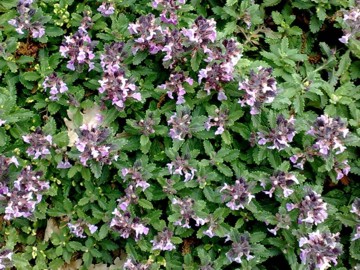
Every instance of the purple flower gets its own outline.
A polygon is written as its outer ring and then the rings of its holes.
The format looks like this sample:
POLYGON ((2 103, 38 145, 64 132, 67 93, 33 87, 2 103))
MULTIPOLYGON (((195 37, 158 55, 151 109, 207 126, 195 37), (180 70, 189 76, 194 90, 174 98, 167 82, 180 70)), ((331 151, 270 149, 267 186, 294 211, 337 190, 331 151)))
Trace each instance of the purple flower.
POLYGON ((110 226, 113 230, 119 233, 122 238, 129 238, 129 236, 135 234, 135 240, 137 241, 142 234, 147 235, 149 231, 149 228, 143 225, 138 217, 133 217, 130 212, 121 210, 118 206, 112 213, 114 216, 111 221, 110 226))
POLYGON ((114 42, 114 43, 105 45, 104 48, 105 52, 100 55, 101 65, 102 68, 105 73, 109 73, 112 74, 116 72, 125 67, 124 63, 123 62, 126 58, 127 54, 124 50, 124 46, 125 46, 124 42, 114 42))
POLYGON ((245 256, 248 261, 254 258, 254 256, 250 254, 251 250, 250 240, 248 232, 244 234, 236 234, 232 236, 228 235, 225 241, 225 242, 230 241, 232 241, 231 248, 226 254, 226 257, 230 260, 228 261, 232 262, 242 263, 242 257, 245 256))
POLYGON ((39 179, 42 177, 42 172, 36 172, 32 171, 31 167, 27 165, 20 173, 17 179, 14 183, 14 187, 11 191, 7 188, 1 188, 0 196, 7 201, 7 205, 5 209, 5 214, 4 219, 9 220, 19 217, 23 217, 27 218, 31 216, 35 210, 36 205, 42 200, 42 193, 49 189, 49 183, 39 179))
POLYGON ((123 266, 123 269, 126 270, 149 270, 151 266, 150 262, 149 261, 145 264, 140 263, 136 263, 135 261, 130 258, 128 258, 125 262, 123 266))
POLYGON ((356 214, 359 219, 360 217, 360 198, 355 198, 354 202, 352 204, 352 210, 351 208, 350 212, 356 214))
POLYGON ((125 190, 125 196, 122 197, 117 200, 118 204, 118 208, 123 211, 126 211, 128 208, 130 204, 137 204, 138 202, 138 197, 135 191, 135 187, 134 186, 130 184, 125 190))
POLYGON ((163 64, 166 68, 170 67, 172 69, 176 63, 180 61, 180 62, 184 61, 184 53, 186 52, 186 48, 184 46, 184 41, 185 37, 183 36, 179 30, 175 29, 170 32, 168 31, 167 30, 164 45, 161 51, 166 53, 165 57, 163 59, 163 64))
POLYGON ((188 41, 190 44, 194 44, 198 47, 202 47, 210 43, 214 43, 216 39, 217 34, 216 29, 216 23, 214 19, 211 19, 207 20, 201 16, 196 19, 194 23, 191 27, 190 29, 182 29, 182 33, 186 38, 187 36, 188 41))
POLYGON ((66 161, 62 161, 58 163, 57 168, 58 169, 67 169, 72 167, 72 166, 68 160, 64 160, 66 161))
POLYGON ((50 88, 50 100, 57 100, 59 99, 59 95, 69 90, 67 86, 61 78, 57 77, 56 73, 54 73, 49 76, 45 77, 45 79, 42 85, 46 90, 46 88, 50 88))
POLYGON ((42 23, 38 21, 34 22, 31 21, 35 14, 36 10, 31 7, 33 1, 25 0, 20 0, 18 1, 17 10, 19 16, 15 18, 8 21, 8 23, 16 28, 15 30, 20 34, 25 34, 24 30, 28 31, 30 32, 32 37, 35 38, 41 38, 45 33, 45 29, 42 23))
POLYGON ((240 103, 242 107, 246 105, 251 107, 250 113, 253 115, 259 114, 261 106, 265 103, 271 103, 274 99, 277 93, 276 80, 271 76, 272 72, 272 68, 267 68, 259 67, 257 74, 253 71, 250 72, 250 78, 244 81, 239 83, 239 90, 244 90, 245 93, 242 99, 240 99, 238 103, 240 103))
POLYGON ((150 241, 153 245, 152 251, 153 250, 157 250, 170 251, 176 248, 176 247, 171 241, 172 235, 173 237, 173 232, 172 232, 168 229, 164 229, 163 231, 158 233, 158 235, 154 238, 155 239, 150 241))
POLYGON ((0 269, 10 269, 13 265, 12 259, 13 253, 11 250, 7 249, 3 249, 1 250, 0 251, 0 269))
POLYGON ((360 31, 360 22, 359 24, 360 16, 360 9, 358 5, 343 13, 345 14, 344 15, 343 19, 347 28, 344 31, 344 35, 338 40, 346 45, 351 37, 357 38, 360 31))
POLYGON ((97 126, 92 127, 87 125, 82 125, 80 128, 80 133, 78 137, 75 142, 75 146, 80 153, 80 162, 85 166, 87 166, 87 160, 94 160, 102 164, 111 164, 113 160, 117 160, 117 155, 114 155, 111 145, 106 143, 106 141, 110 134, 108 129, 97 126))
POLYGON ((360 224, 357 224, 355 227, 355 232, 353 238, 350 240, 353 241, 360 239, 360 224))
POLYGON ((115 8, 113 4, 114 3, 111 3, 103 2, 99 7, 97 10, 98 11, 104 16, 107 17, 111 15, 115 12, 115 8))
POLYGON ((122 176, 125 178, 131 178, 132 182, 130 183, 135 185, 135 187, 139 187, 143 190, 141 191, 145 191, 150 185, 151 184, 147 183, 147 179, 145 179, 145 175, 142 171, 142 167, 141 163, 135 163, 133 167, 131 168, 123 168, 122 171, 122 176))
POLYGON ((164 41, 165 41, 166 31, 162 29, 162 27, 157 24, 155 20, 155 16, 152 14, 150 14, 145 16, 141 16, 135 24, 131 23, 128 28, 130 34, 138 36, 135 40, 134 39, 135 43, 132 47, 132 53, 135 55, 139 50, 142 51, 148 49, 150 54, 156 54, 163 49, 164 41))
MULTIPOLYGON (((4 180, 5 181, 7 179, 9 171, 10 164, 14 164, 17 168, 19 165, 19 163, 16 157, 14 156, 13 156, 10 158, 0 155, 0 179, 4 180)), ((0 185, 2 185, 6 183, 0 182, 0 185)), ((1 195, 1 190, 0 193, 1 195)))
POLYGON ((179 219, 174 222, 175 227, 176 226, 180 226, 184 228, 191 228, 189 222, 190 224, 190 219, 191 219, 195 220, 196 224, 194 225, 198 226, 203 225, 207 222, 207 219, 202 218, 197 215, 194 209, 194 200, 190 198, 186 197, 188 198, 179 199, 175 198, 172 199, 172 204, 174 211, 175 211, 180 214, 180 215, 179 219))
POLYGON ((288 230, 290 229, 291 221, 290 216, 285 214, 276 213, 276 220, 277 222, 275 228, 271 229, 269 229, 267 230, 273 234, 273 235, 277 235, 277 231, 282 228, 288 230))
POLYGON ((156 123, 154 119, 154 116, 151 112, 145 119, 142 119, 135 124, 139 129, 140 127, 140 131, 143 135, 148 136, 154 133, 155 133, 154 126, 156 123))
POLYGON ((268 197, 272 197, 272 195, 276 188, 280 187, 283 191, 283 194, 286 199, 290 195, 295 191, 289 188, 289 187, 294 184, 300 184, 295 176, 295 175, 289 173, 278 171, 280 172, 276 172, 272 177, 271 175, 270 179, 272 187, 269 191, 265 191, 263 192, 270 196, 268 197))
POLYGON ((319 194, 314 191, 309 189, 301 202, 297 204, 287 204, 288 211, 297 208, 300 210, 300 214, 298 220, 299 223, 305 222, 317 225, 325 221, 328 216, 327 209, 327 203, 325 203, 319 194))
POLYGON ((125 107, 125 102, 130 98, 134 99, 141 102, 142 96, 138 91, 136 85, 130 80, 125 77, 125 71, 120 69, 114 73, 108 72, 110 73, 104 73, 102 80, 99 80, 100 85, 99 92, 101 93, 105 93, 104 100, 111 100, 112 104, 119 110, 123 110, 125 107))
POLYGON ((181 104, 185 103, 184 96, 186 93, 186 91, 183 85, 186 81, 189 85, 193 85, 193 80, 190 78, 185 76, 183 72, 178 72, 170 74, 169 82, 168 80, 165 84, 160 85, 159 88, 166 90, 167 90, 167 94, 169 98, 174 99, 173 93, 177 95, 177 100, 176 104, 181 104))
POLYGON ((190 125, 191 121, 191 117, 190 112, 187 108, 184 108, 179 110, 179 112, 174 113, 170 118, 168 121, 168 125, 171 125, 171 128, 169 132, 169 136, 174 140, 184 140, 186 136, 192 137, 191 136, 190 125))
POLYGON ((84 221, 79 219, 75 224, 69 223, 67 223, 71 233, 78 237, 82 238, 86 238, 86 237, 84 234, 86 226, 89 230, 91 234, 93 234, 97 231, 98 227, 94 225, 88 223, 84 221))
POLYGON ((175 160, 174 160, 170 163, 167 164, 170 174, 179 175, 180 175, 185 177, 184 182, 190 181, 190 180, 194 179, 195 173, 197 170, 190 165, 188 160, 187 158, 183 158, 179 156, 177 156, 175 160))
POLYGON ((43 158, 50 154, 50 149, 52 145, 52 136, 50 135, 44 135, 40 128, 38 128, 34 133, 22 136, 23 140, 27 143, 31 145, 30 146, 26 151, 28 155, 33 157, 34 159, 43 158))
POLYGON ((82 66, 86 63, 89 67, 89 71, 94 68, 94 64, 92 61, 95 56, 93 52, 94 47, 96 46, 96 42, 93 42, 88 34, 87 30, 91 25, 91 17, 85 16, 82 21, 81 25, 76 33, 71 36, 65 36, 65 40, 60 47, 60 52, 62 56, 66 58, 70 58, 67 65, 67 69, 74 70, 78 67, 82 66))
POLYGON ((294 124, 295 120, 293 116, 291 116, 289 120, 286 120, 283 115, 279 115, 276 122, 277 126, 273 129, 270 130, 268 134, 265 134, 261 132, 257 132, 258 138, 258 144, 260 145, 264 145, 268 143, 272 144, 267 148, 272 149, 282 150, 289 146, 288 142, 289 143, 292 142, 293 138, 295 135, 295 126, 294 124))
POLYGON ((300 258, 303 264, 305 264, 311 269, 319 268, 319 269, 323 270, 331 267, 331 263, 337 264, 337 258, 342 252, 342 246, 339 241, 339 233, 333 234, 329 232, 321 232, 317 231, 309 234, 308 237, 301 237, 299 241, 300 252, 300 258))
POLYGON ((342 139, 346 137, 349 131, 346 127, 345 123, 338 117, 332 118, 326 115, 321 115, 316 121, 309 131, 306 133, 316 138, 315 145, 314 143, 313 147, 322 157, 326 158, 330 153, 330 151, 337 150, 335 153, 336 155, 341 153, 347 148, 343 144, 342 139))
POLYGON ((8 121, 4 120, 0 119, 0 127, 8 121))
POLYGON ((225 131, 225 127, 228 120, 229 112, 229 110, 220 108, 221 109, 216 108, 215 111, 215 115, 213 116, 209 116, 207 121, 205 123, 205 128, 208 132, 209 131, 211 127, 217 127, 217 130, 215 131, 215 135, 220 135, 225 131))
POLYGON ((223 198, 224 201, 228 201, 226 205, 227 206, 232 210, 235 210, 244 209, 245 205, 249 204, 254 197, 255 199, 255 196, 250 193, 250 185, 246 182, 244 178, 239 178, 241 179, 236 180, 234 185, 229 185, 225 183, 224 187, 220 189, 220 193, 224 193, 223 198))
POLYGON ((336 179, 339 180, 341 179, 349 173, 351 168, 350 167, 348 164, 348 160, 344 160, 341 162, 340 162, 335 159, 334 164, 334 169, 337 174, 337 175, 336 179))
POLYGON ((181 6, 186 3, 185 2, 184 0, 180 1, 172 0, 153 0, 152 3, 153 8, 158 8, 162 9, 162 12, 160 16, 162 22, 171 24, 175 25, 178 23, 176 11, 181 8, 181 6))

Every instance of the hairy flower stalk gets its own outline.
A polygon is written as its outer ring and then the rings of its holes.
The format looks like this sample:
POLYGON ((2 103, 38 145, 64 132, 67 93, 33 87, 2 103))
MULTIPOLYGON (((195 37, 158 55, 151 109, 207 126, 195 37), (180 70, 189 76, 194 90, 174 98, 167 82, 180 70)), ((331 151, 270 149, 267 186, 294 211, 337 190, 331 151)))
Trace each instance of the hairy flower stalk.
POLYGON ((190 223, 190 219, 192 219, 196 222, 196 226, 204 225, 207 221, 208 220, 202 218, 197 215, 194 209, 194 200, 188 197, 183 199, 177 198, 173 198, 172 200, 172 204, 174 211, 175 211, 180 214, 180 215, 179 219, 174 222, 174 225, 179 226, 185 228, 191 228, 190 223))
POLYGON ((180 111, 173 114, 168 121, 168 125, 171 125, 171 128, 169 132, 169 136, 174 140, 184 140, 186 136, 187 136, 191 137, 192 135, 190 130, 191 116, 189 111, 185 109, 184 110, 180 110, 180 111))
POLYGON ((148 184, 146 179, 144 179, 144 175, 142 171, 142 168, 140 163, 135 163, 133 167, 131 168, 123 168, 122 171, 122 176, 125 178, 129 178, 133 181, 131 183, 135 185, 135 187, 139 187, 144 191, 151 185, 149 184, 148 184))
POLYGON ((342 252, 342 246, 339 241, 339 233, 333 234, 329 232, 323 232, 317 231, 309 234, 308 237, 301 237, 299 241, 300 252, 300 258, 303 264, 306 264, 309 268, 307 269, 314 269, 316 268, 322 270, 328 269, 331 265, 331 263, 337 264, 337 258, 342 252))
POLYGON ((184 182, 190 181, 190 180, 194 179, 195 175, 195 173, 197 170, 190 165, 187 157, 183 158, 179 156, 177 156, 175 160, 174 160, 170 163, 167 164, 168 169, 171 174, 184 176, 185 177, 184 182))
POLYGON ((335 153, 336 155, 341 153, 347 148, 343 144, 342 139, 346 138, 349 131, 346 127, 345 123, 338 117, 332 118, 326 115, 321 115, 316 121, 309 131, 306 133, 316 138, 315 145, 314 143, 313 148, 319 152, 319 154, 325 158, 329 155, 331 151, 337 150, 335 153))
POLYGON ((11 190, 9 190, 6 186, 0 187, 0 200, 4 200, 8 203, 5 209, 5 214, 4 219, 9 220, 20 217, 24 217, 27 218, 31 216, 35 210, 36 205, 42 200, 42 195, 45 191, 49 189, 49 183, 41 180, 42 172, 34 172, 30 166, 26 166, 20 173, 11 190))
POLYGON ((232 241, 231 248, 226 254, 226 257, 230 260, 228 261, 233 262, 242 263, 242 257, 244 256, 248 261, 254 258, 254 256, 250 254, 251 250, 250 240, 248 232, 244 234, 235 234, 231 236, 227 235, 225 242, 232 241))
POLYGON ((79 67, 81 67, 86 63, 89 67, 89 72, 95 67, 92 61, 96 55, 92 52, 96 45, 96 42, 93 42, 88 34, 87 30, 91 25, 92 22, 90 17, 85 16, 82 21, 81 25, 75 33, 71 36, 66 36, 64 41, 60 47, 60 52, 62 56, 66 58, 71 58, 67 63, 67 68, 74 71, 79 67))
POLYGON ((50 88, 50 100, 57 101, 55 100, 59 100, 60 93, 61 94, 62 94, 68 91, 68 88, 66 84, 63 80, 56 75, 56 73, 54 73, 46 77, 42 85, 43 85, 44 89, 50 88))
POLYGON ((168 80, 165 84, 160 85, 159 88, 162 89, 167 90, 167 94, 169 98, 174 99, 174 94, 178 95, 177 96, 177 100, 176 104, 181 104, 185 103, 184 95, 186 94, 186 91, 183 85, 185 82, 192 86, 194 80, 190 78, 185 76, 184 72, 178 72, 170 74, 169 82, 168 80))
POLYGON ((215 135, 220 135, 225 131, 225 127, 228 120, 229 112, 229 110, 227 109, 221 109, 216 108, 215 111, 215 115, 213 116, 209 116, 207 121, 205 123, 205 128, 208 132, 211 128, 212 127, 217 127, 217 130, 215 131, 215 135))
POLYGON ((229 185, 225 183, 224 187, 220 189, 220 193, 223 193, 223 201, 228 201, 226 205, 227 206, 232 210, 235 210, 244 209, 245 206, 250 203, 253 198, 255 198, 255 196, 250 193, 250 185, 246 182, 244 178, 239 178, 241 179, 236 180, 234 185, 229 185))
POLYGON ((289 120, 286 120, 283 115, 279 115, 276 122, 276 127, 270 130, 268 134, 264 134, 263 132, 257 132, 258 138, 258 145, 265 145, 270 142, 269 149, 273 149, 282 150, 288 147, 290 142, 292 142, 295 135, 295 126, 294 124, 295 120, 292 115, 289 120))
POLYGON ((68 227, 69 228, 71 233, 80 238, 86 238, 85 231, 86 226, 89 230, 91 234, 93 234, 97 231, 98 227, 89 223, 79 219, 78 221, 73 224, 74 223, 67 223, 68 227))
POLYGON ((251 107, 250 114, 255 115, 260 113, 261 106, 265 103, 271 103, 274 99, 277 94, 276 80, 271 76, 272 72, 272 68, 267 68, 259 67, 257 72, 253 71, 250 72, 250 78, 243 81, 239 83, 239 90, 246 91, 242 99, 240 99, 238 103, 243 107, 247 105, 251 107))
POLYGON ((111 221, 110 226, 113 230, 119 233, 122 238, 129 238, 130 236, 135 234, 135 240, 137 241, 141 235, 147 235, 149 231, 149 228, 143 225, 141 222, 140 218, 132 216, 132 214, 131 213, 127 211, 123 211, 119 205, 112 213, 114 215, 111 221))
POLYGON ((51 154, 50 149, 52 146, 52 137, 51 135, 47 135, 45 136, 40 128, 38 128, 34 133, 22 136, 24 142, 25 142, 31 145, 30 146, 26 151, 27 154, 35 159, 42 158, 47 158, 45 157, 51 154))
POLYGON ((282 189, 284 197, 286 198, 290 196, 290 195, 295 191, 289 188, 289 187, 295 184, 299 184, 299 183, 295 175, 288 173, 280 171, 274 173, 274 175, 270 177, 271 184, 272 186, 270 190, 268 191, 264 191, 265 194, 269 195, 270 199, 275 191, 277 187, 278 188, 282 189))
POLYGON ((300 223, 304 222, 317 225, 325 221, 328 216, 327 209, 327 203, 325 203, 321 197, 321 195, 309 189, 301 202, 297 204, 288 204, 286 205, 288 212, 296 208, 300 209, 300 214, 298 220, 299 224, 300 223))
POLYGON ((40 21, 32 22, 32 18, 33 18, 36 12, 36 10, 30 6, 35 2, 32 0, 19 0, 17 6, 17 11, 19 15, 19 16, 15 18, 8 21, 9 24, 15 27, 16 32, 20 34, 24 34, 25 32, 23 31, 28 31, 34 39, 35 38, 41 38, 45 33, 45 27, 40 21))
POLYGON ((150 262, 144 263, 137 262, 134 260, 130 258, 128 258, 125 262, 123 266, 123 269, 126 270, 149 270, 151 268, 151 264, 150 262))
POLYGON ((170 251, 176 249, 176 247, 171 241, 171 237, 173 236, 173 232, 166 228, 161 232, 159 232, 157 236, 155 236, 154 240, 149 241, 153 244, 152 250, 157 250, 170 251))

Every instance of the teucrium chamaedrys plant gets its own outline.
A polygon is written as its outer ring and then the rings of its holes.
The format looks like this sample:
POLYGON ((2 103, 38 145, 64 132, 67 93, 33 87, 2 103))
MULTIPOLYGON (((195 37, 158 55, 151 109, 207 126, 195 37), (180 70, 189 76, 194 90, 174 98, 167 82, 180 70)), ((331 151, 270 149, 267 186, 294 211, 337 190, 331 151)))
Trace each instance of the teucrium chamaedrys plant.
POLYGON ((0 269, 98 269, 271 269, 275 263, 285 269, 355 269, 360 263, 359 183, 360 165, 358 157, 360 109, 360 73, 358 29, 359 1, 313 1, 247 0, 241 1, 173 0, 47 1, 8 0, 0 2, 0 204, 0 269))

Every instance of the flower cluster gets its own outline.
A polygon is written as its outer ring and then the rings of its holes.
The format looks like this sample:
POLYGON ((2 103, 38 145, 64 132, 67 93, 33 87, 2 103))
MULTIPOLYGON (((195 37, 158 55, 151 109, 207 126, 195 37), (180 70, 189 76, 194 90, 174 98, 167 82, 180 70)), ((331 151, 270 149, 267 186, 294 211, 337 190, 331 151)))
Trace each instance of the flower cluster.
POLYGON ((122 238, 129 238, 130 234, 135 234, 135 240, 138 240, 141 234, 147 235, 149 231, 149 228, 143 225, 141 222, 140 218, 136 217, 133 217, 131 213, 127 211, 123 211, 119 205, 112 213, 114 216, 111 221, 110 226, 113 230, 119 233, 122 238))
MULTIPOLYGON (((10 158, 0 155, 0 190, 1 188, 1 186, 5 184, 4 183, 8 174, 8 172, 10 164, 14 164, 17 168, 19 165, 19 163, 16 157, 14 156, 13 156, 10 158)), ((1 194, 1 191, 0 192, 1 194)))
MULTIPOLYGON (((286 214, 280 213, 276 213, 276 215, 275 217, 277 222, 275 228, 271 229, 269 229, 267 230, 273 234, 273 235, 277 235, 277 231, 282 228, 288 230, 290 229, 291 221, 290 216, 286 214)), ((286 211, 285 209, 284 211, 286 211)))
POLYGON ((240 58, 241 54, 238 43, 232 39, 223 41, 222 46, 204 46, 204 52, 209 56, 204 60, 209 63, 205 68, 200 70, 198 79, 199 83, 205 78, 204 90, 208 93, 209 95, 212 89, 218 92, 218 97, 217 97, 219 101, 227 99, 223 88, 223 84, 229 82, 233 80, 233 77, 235 66, 240 58))
POLYGON ((271 76, 272 72, 272 68, 267 68, 259 67, 257 74, 253 69, 250 73, 250 78, 244 81, 239 83, 239 90, 244 90, 245 92, 244 97, 238 101, 242 107, 246 105, 251 106, 250 114, 255 115, 260 113, 261 106, 265 103, 271 103, 274 99, 277 94, 276 80, 271 76))
POLYGON ((9 220, 20 217, 24 217, 27 218, 31 216, 35 210, 36 205, 42 200, 42 193, 49 189, 49 183, 39 179, 42 177, 42 172, 36 172, 32 171, 31 167, 27 165, 20 173, 17 179, 14 183, 14 186, 12 190, 10 190, 4 185, 2 188, 0 185, 0 199, 7 201, 7 205, 5 209, 5 214, 4 219, 9 220))
POLYGON ((142 169, 141 164, 136 164, 131 168, 123 168, 122 171, 122 175, 125 179, 126 176, 130 176, 130 178, 134 181, 131 181, 135 183, 135 187, 140 187, 144 191, 150 186, 144 178, 144 176, 142 172, 141 171, 142 169))
POLYGON ((300 252, 300 256, 302 263, 308 265, 309 269, 313 269, 317 268, 323 270, 331 267, 330 263, 337 264, 337 258, 342 252, 342 246, 339 241, 339 233, 333 234, 329 232, 321 232, 317 231, 309 234, 308 237, 301 237, 299 241, 300 252))
POLYGON ((288 212, 296 208, 300 209, 300 214, 298 220, 299 223, 305 222, 308 223, 312 223, 316 225, 323 222, 328 217, 327 208, 327 203, 325 203, 319 194, 314 191, 309 189, 301 202, 297 204, 292 204, 290 203, 286 205, 288 212))
POLYGON ((346 148, 343 144, 341 137, 345 139, 349 131, 346 127, 345 123, 338 117, 332 118, 326 115, 321 115, 316 121, 309 131, 306 133, 316 138, 315 144, 313 146, 314 149, 319 152, 320 156, 326 157, 329 155, 330 151, 338 149, 338 151, 334 154, 339 154, 343 152, 346 148))
POLYGON ((190 219, 191 219, 195 220, 196 224, 194 225, 198 226, 203 225, 207 222, 207 220, 200 217, 195 213, 194 206, 194 200, 190 198, 187 197, 182 199, 178 198, 173 198, 172 201, 172 205, 174 209, 177 213, 180 213, 180 217, 176 222, 175 220, 174 225, 183 227, 184 228, 191 228, 190 225, 190 219))
POLYGON ((203 48, 210 43, 214 43, 216 39, 217 34, 216 27, 216 23, 214 19, 205 19, 204 17, 200 16, 194 22, 190 29, 182 29, 181 33, 187 38, 187 42, 191 44, 196 46, 198 48, 203 48))
POLYGON ((132 204, 136 204, 138 201, 138 197, 136 193, 135 187, 133 185, 129 185, 125 190, 125 196, 122 197, 117 200, 118 204, 118 206, 122 211, 126 211, 127 210, 129 205, 132 204))
POLYGON ((86 226, 89 230, 91 234, 93 234, 97 231, 98 227, 94 225, 88 223, 84 221, 79 219, 76 223, 72 224, 73 223, 67 223, 68 227, 69 228, 71 233, 80 238, 86 238, 86 236, 84 234, 86 226))
POLYGON ((231 248, 226 254, 226 257, 230 260, 228 261, 232 262, 242 263, 242 257, 245 256, 246 260, 250 260, 254 258, 254 256, 250 254, 251 250, 250 240, 248 232, 244 234, 236 234, 231 237, 230 235, 227 235, 225 242, 230 241, 232 241, 231 248))
POLYGON ((341 179, 350 172, 351 167, 349 166, 348 161, 347 159, 342 161, 341 162, 335 159, 333 167, 337 175, 336 179, 339 180, 341 179))
POLYGON ((156 54, 163 49, 163 45, 165 41, 166 31, 160 26, 156 22, 155 16, 152 14, 150 14, 145 16, 141 16, 137 22, 129 24, 128 31, 129 29, 130 34, 140 36, 134 40, 135 44, 132 47, 132 53, 135 55, 139 50, 143 51, 147 48, 151 54, 156 54))
POLYGON ((185 38, 179 30, 175 29, 170 32, 168 32, 167 36, 165 38, 165 44, 162 49, 162 52, 165 52, 166 54, 163 59, 163 63, 164 67, 169 68, 167 67, 173 68, 175 64, 179 61, 184 60, 183 56, 187 49, 184 45, 184 38, 185 38))
POLYGON ((205 123, 205 128, 208 132, 209 131, 211 127, 217 127, 217 130, 215 131, 215 135, 219 135, 222 134, 225 130, 226 122, 227 124, 229 114, 229 110, 227 109, 220 109, 216 108, 215 111, 215 115, 211 116, 209 116, 207 121, 205 123))
POLYGON ((186 0, 153 0, 152 3, 153 8, 158 8, 162 9, 162 14, 161 12, 160 18, 162 22, 175 25, 178 23, 178 20, 176 12, 181 6, 185 4, 186 0))
POLYGON ((92 159, 103 164, 111 164, 112 160, 117 159, 116 154, 115 156, 111 155, 111 145, 106 143, 110 133, 107 128, 97 127, 93 127, 85 125, 80 126, 80 133, 78 138, 75 143, 77 150, 81 153, 80 158, 80 162, 85 166, 87 166, 87 161, 92 159))
POLYGON ((85 16, 77 32, 71 36, 66 36, 64 41, 60 47, 60 52, 62 56, 66 58, 70 58, 67 64, 67 68, 74 71, 78 67, 80 67, 86 64, 89 66, 89 71, 95 67, 92 61, 95 56, 92 50, 96 47, 96 42, 93 42, 88 34, 87 30, 91 24, 91 17, 85 16))
POLYGON ((125 76, 125 70, 122 62, 127 54, 124 51, 124 43, 118 42, 110 45, 105 46, 105 53, 100 56, 101 61, 101 65, 104 72, 102 79, 98 81, 100 82, 99 92, 106 94, 104 98, 106 100, 111 100, 112 104, 120 110, 124 109, 126 100, 130 97, 136 100, 141 101, 141 94, 137 90, 137 88, 135 84, 125 76))
POLYGON ((135 124, 139 129, 140 127, 140 131, 143 135, 148 136, 151 134, 155 133, 154 126, 156 124, 152 114, 148 114, 150 115, 144 119, 142 119, 135 124))
POLYGON ((360 198, 356 198, 353 203, 352 206, 352 208, 350 212, 355 214, 358 222, 359 222, 355 227, 355 233, 353 239, 352 237, 352 241, 354 241, 360 239, 360 198))
POLYGON ((115 12, 115 8, 113 3, 111 3, 103 2, 99 7, 97 10, 98 11, 104 16, 107 17, 111 15, 115 12))
POLYGON ((357 38, 356 36, 360 31, 360 26, 359 22, 360 18, 360 8, 358 7, 353 7, 353 8, 344 13, 344 15, 343 19, 347 25, 348 29, 344 30, 344 35, 338 40, 341 42, 345 44, 349 43, 348 42, 351 37, 357 38))
POLYGON ((12 260, 13 252, 11 250, 7 249, 2 249, 4 250, 0 250, 0 270, 5 269, 10 269, 13 265, 12 260))
POLYGON ((185 177, 184 182, 194 179, 195 173, 197 170, 190 165, 187 157, 183 158, 179 156, 177 156, 175 160, 174 160, 170 163, 167 164, 168 169, 171 174, 184 175, 185 177))
POLYGON ((54 73, 46 77, 42 85, 43 85, 44 89, 49 88, 50 88, 50 100, 57 101, 55 100, 59 100, 59 95, 68 91, 68 88, 66 84, 63 80, 56 75, 56 73, 54 73))
POLYGON ((272 186, 270 190, 268 191, 264 191, 270 198, 274 192, 278 187, 282 189, 283 190, 283 194, 286 199, 288 197, 295 191, 289 188, 289 187, 294 184, 299 184, 299 183, 295 175, 288 173, 280 171, 274 173, 274 175, 270 177, 271 184, 272 186))
POLYGON ((270 143, 269 149, 273 149, 282 150, 289 146, 289 143, 292 142, 293 138, 295 135, 295 126, 294 124, 295 120, 293 116, 291 116, 289 120, 286 120, 283 115, 278 115, 276 123, 276 127, 270 130, 268 134, 264 134, 263 132, 259 132, 257 133, 258 137, 258 144, 260 145, 264 145, 268 143, 270 143))
POLYGON ((16 31, 20 34, 24 34, 24 30, 30 32, 32 37, 35 38, 40 38, 45 34, 45 30, 44 26, 41 22, 37 21, 35 22, 31 22, 31 21, 34 16, 36 12, 36 10, 32 8, 31 7, 34 1, 32 0, 19 0, 17 7, 17 10, 19 14, 19 16, 15 18, 8 21, 9 24, 15 27, 16 27, 16 31))
POLYGON ((224 194, 222 197, 224 201, 228 201, 226 205, 232 210, 235 210, 244 209, 245 205, 249 204, 254 197, 255 199, 255 196, 250 193, 250 185, 246 182, 244 178, 241 177, 240 179, 236 180, 234 185, 229 185, 225 183, 224 187, 219 192, 224 194))
POLYGON ((128 258, 125 262, 123 266, 123 269, 126 270, 149 270, 151 266, 151 264, 150 263, 142 264, 144 263, 139 263, 133 262, 135 261, 130 258, 128 258))
POLYGON ((40 128, 38 128, 34 133, 22 136, 24 142, 25 142, 31 145, 30 146, 26 151, 27 154, 35 159, 41 158, 45 158, 47 155, 51 154, 50 149, 52 145, 52 137, 51 135, 47 135, 45 136, 40 128))
POLYGON ((215 219, 213 215, 209 215, 208 219, 207 217, 208 225, 209 226, 207 230, 203 231, 203 234, 206 235, 211 238, 215 236, 215 230, 219 228, 219 223, 217 219, 215 219))
POLYGON ((170 137, 175 140, 184 140, 186 136, 192 137, 191 136, 191 132, 190 128, 191 118, 190 112, 187 110, 180 110, 180 111, 173 114, 168 121, 168 125, 171 125, 171 130, 170 128, 169 135, 170 137))
POLYGON ((184 96, 186 94, 186 90, 184 89, 183 85, 186 81, 189 85, 193 85, 193 80, 190 78, 185 76, 184 72, 178 72, 170 74, 169 82, 168 80, 165 84, 160 85, 159 88, 166 90, 167 90, 167 94, 169 98, 174 99, 174 94, 178 95, 177 96, 177 100, 176 104, 181 104, 185 103, 184 96))
POLYGON ((176 248, 176 247, 171 241, 173 234, 169 229, 164 229, 163 231, 158 233, 158 235, 154 238, 155 239, 150 241, 153 245, 153 250, 159 250, 170 251, 176 248))

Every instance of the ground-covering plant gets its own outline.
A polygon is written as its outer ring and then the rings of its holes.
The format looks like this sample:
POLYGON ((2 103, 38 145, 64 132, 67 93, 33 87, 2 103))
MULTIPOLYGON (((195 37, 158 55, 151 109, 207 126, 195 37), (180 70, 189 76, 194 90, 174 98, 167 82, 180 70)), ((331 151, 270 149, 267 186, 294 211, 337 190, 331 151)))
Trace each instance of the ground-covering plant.
POLYGON ((360 161, 358 153, 360 144, 360 1, 344 0, 261 0, 225 1, 203 0, 115 0, 103 1, 43 0, 1 0, 0 8, 0 269, 306 269, 360 269, 360 161))

